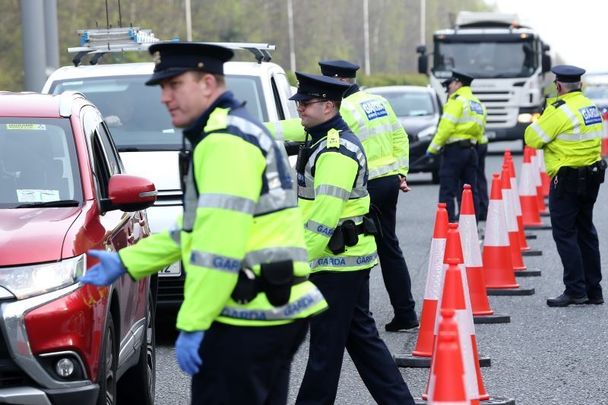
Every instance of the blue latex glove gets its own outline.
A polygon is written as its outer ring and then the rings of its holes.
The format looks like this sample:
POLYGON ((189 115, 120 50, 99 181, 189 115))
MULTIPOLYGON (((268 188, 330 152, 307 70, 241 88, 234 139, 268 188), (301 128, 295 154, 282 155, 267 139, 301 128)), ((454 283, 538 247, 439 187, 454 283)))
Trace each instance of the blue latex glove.
POLYGON ((433 158, 435 155, 432 153, 428 151, 425 152, 425 157, 429 158, 433 158))
POLYGON ((199 354, 199 348, 204 338, 205 331, 199 331, 191 332, 181 331, 176 342, 176 356, 178 364, 184 372, 191 376, 197 373, 202 363, 202 360, 199 354))
POLYGON ((100 262, 87 270, 87 271, 83 277, 81 277, 80 282, 97 286, 107 286, 111 284, 127 271, 126 270, 116 252, 110 252, 102 250, 90 250, 86 253, 92 257, 97 258, 100 262))

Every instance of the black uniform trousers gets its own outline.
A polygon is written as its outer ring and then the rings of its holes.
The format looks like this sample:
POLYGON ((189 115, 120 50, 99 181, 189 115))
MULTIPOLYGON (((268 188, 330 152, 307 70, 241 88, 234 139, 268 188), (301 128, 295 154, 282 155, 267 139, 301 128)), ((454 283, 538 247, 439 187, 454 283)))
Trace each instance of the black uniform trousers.
POLYGON ((318 405, 329 405, 334 403, 340 375, 345 346, 362 379, 375 401, 379 404, 413 405, 414 401, 387 347, 380 338, 374 321, 369 310, 369 269, 365 270, 342 272, 321 272, 312 274, 310 279, 320 290, 329 304, 329 309, 311 319, 309 357, 305 375, 295 404, 318 405))
POLYGON ((389 296, 391 304, 394 310, 395 319, 406 321, 416 321, 415 304, 411 291, 411 281, 407 265, 400 247, 399 240, 396 234, 396 211, 400 188, 400 179, 398 175, 393 175, 370 180, 368 184, 368 190, 372 206, 376 208, 382 233, 375 236, 380 264, 385 286, 389 296))
POLYGON ((297 320, 290 324, 266 327, 248 327, 234 326, 215 322, 207 332, 199 350, 203 362, 199 372, 192 377, 192 405, 216 405, 223 404, 240 405, 244 404, 261 405, 282 405, 287 404, 289 378, 292 359, 305 337, 309 320, 297 320))
POLYGON ((444 146, 439 173, 440 179, 439 202, 446 203, 449 220, 451 222, 456 222, 458 218, 455 201, 460 199, 463 184, 468 184, 472 187, 475 209, 476 213, 478 210, 476 193, 478 157, 474 146, 462 147, 457 144, 449 144, 444 146))
POLYGON ((476 193, 478 201, 478 211, 476 211, 477 219, 482 221, 486 220, 489 204, 488 184, 485 172, 485 164, 488 148, 488 143, 483 144, 477 144, 476 149, 478 157, 477 176, 477 186, 476 193))
POLYGON ((549 205, 553 237, 564 268, 563 279, 565 286, 565 294, 575 298, 587 296, 591 298, 603 298, 600 282, 602 278, 598 236, 593 221, 593 209, 599 190, 599 183, 588 180, 585 189, 582 193, 557 189, 554 177, 550 184, 549 205))

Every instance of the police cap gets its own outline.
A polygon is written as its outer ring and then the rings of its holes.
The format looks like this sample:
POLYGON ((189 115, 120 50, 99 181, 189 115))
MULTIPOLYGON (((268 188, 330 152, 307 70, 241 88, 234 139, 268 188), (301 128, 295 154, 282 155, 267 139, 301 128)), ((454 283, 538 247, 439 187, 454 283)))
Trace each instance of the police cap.
POLYGON ((442 82, 442 86, 447 87, 452 81, 456 80, 460 81, 463 85, 467 86, 470 85, 474 78, 474 77, 467 73, 460 71, 456 70, 452 70, 451 75, 452 76, 442 82))
POLYGON ((570 65, 557 65, 552 67, 551 71, 556 75, 556 80, 560 82, 581 82, 581 76, 586 72, 585 69, 570 65))
POLYGON ((325 61, 320 61, 319 63, 321 71, 324 76, 336 77, 347 78, 356 78, 356 71, 361 67, 345 60, 327 60, 325 61))
POLYGON ((192 70, 202 71, 213 74, 223 74, 223 64, 232 58, 234 54, 232 50, 220 46, 208 44, 191 42, 160 42, 152 44, 148 49, 153 58, 155 64, 153 76, 146 83, 146 85, 157 85, 163 80, 179 75, 187 71, 192 70))
POLYGON ((301 101, 312 100, 310 99, 318 98, 337 101, 337 100, 341 100, 344 93, 350 86, 349 84, 341 82, 332 78, 320 75, 295 72, 298 82, 298 86, 297 93, 290 97, 290 100, 301 101))

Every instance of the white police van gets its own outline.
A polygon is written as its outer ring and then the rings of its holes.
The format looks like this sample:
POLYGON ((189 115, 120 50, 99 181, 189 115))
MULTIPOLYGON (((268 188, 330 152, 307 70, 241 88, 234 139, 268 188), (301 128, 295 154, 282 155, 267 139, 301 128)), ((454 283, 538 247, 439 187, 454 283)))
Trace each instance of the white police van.
MULTIPOLYGON (((68 49, 75 54, 74 66, 61 67, 50 75, 42 90, 43 93, 59 94, 65 91, 77 91, 82 93, 97 106, 104 116, 127 172, 136 175, 144 176, 154 182, 158 191, 158 196, 156 204, 147 210, 152 233, 170 228, 178 215, 182 212, 178 159, 179 152, 182 147, 182 131, 172 126, 169 113, 160 101, 160 86, 144 86, 153 71, 154 63, 133 63, 80 65, 83 56, 92 56, 92 63, 105 53, 120 52, 131 50, 145 51, 157 39, 146 40, 144 31, 137 28, 114 28, 81 31, 81 47, 68 49)), ((237 50, 245 50, 254 55, 256 60, 227 62, 224 67, 227 86, 237 99, 246 102, 246 108, 261 121, 273 121, 297 117, 295 102, 288 100, 293 91, 289 84, 285 71, 277 64, 270 62, 270 51, 274 49, 273 45, 253 43, 215 43, 237 50)), ((183 275, 180 263, 175 263, 160 274, 158 285, 158 305, 174 307, 183 301, 183 275)))

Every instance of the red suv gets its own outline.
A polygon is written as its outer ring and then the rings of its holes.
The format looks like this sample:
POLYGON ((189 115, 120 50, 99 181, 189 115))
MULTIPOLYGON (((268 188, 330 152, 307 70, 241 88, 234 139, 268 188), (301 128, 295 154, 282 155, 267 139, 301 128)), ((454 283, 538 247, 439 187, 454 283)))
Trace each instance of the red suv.
POLYGON ((153 403, 155 378, 154 316, 155 280, 149 278, 136 282, 126 275, 109 287, 100 288, 80 285, 78 279, 93 263, 86 253, 89 249, 117 250, 138 241, 150 233, 145 211, 156 199, 155 185, 147 180, 126 174, 109 132, 97 108, 80 93, 65 93, 58 96, 0 92, 0 403, 25 404, 78 404, 153 403))

